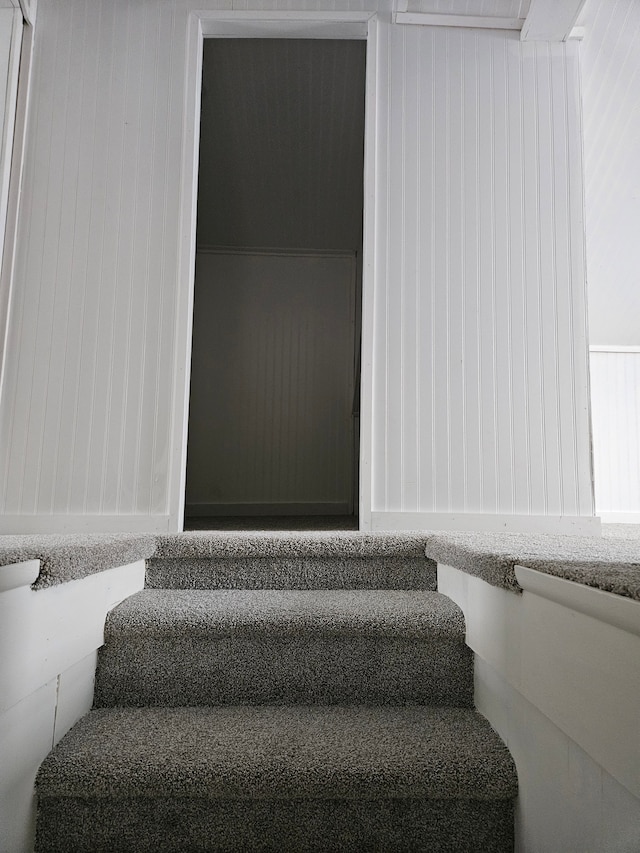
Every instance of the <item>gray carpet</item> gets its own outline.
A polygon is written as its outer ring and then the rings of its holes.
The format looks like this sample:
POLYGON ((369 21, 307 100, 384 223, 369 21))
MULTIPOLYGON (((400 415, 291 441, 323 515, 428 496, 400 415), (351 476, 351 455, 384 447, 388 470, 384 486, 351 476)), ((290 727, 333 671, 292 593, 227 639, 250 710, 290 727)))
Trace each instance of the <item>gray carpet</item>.
POLYGON ((100 651, 94 699, 96 706, 178 706, 238 704, 316 704, 320 705, 417 704, 464 706, 472 705, 473 669, 471 652, 464 643, 464 619, 455 603, 434 592, 362 591, 213 591, 151 590, 136 594, 110 613, 105 630, 106 646, 100 651))
POLYGON ((461 610, 446 597, 426 589, 435 579, 435 564, 423 555, 423 535, 231 533, 157 537, 159 553, 148 573, 188 586, 210 580, 217 587, 225 578, 265 588, 242 589, 146 588, 109 613, 96 674, 94 710, 61 741, 42 766, 38 779, 37 852, 154 851, 335 851, 512 853, 515 770, 505 745, 473 709, 473 662, 461 610), (308 588, 277 589, 286 579, 308 588), (386 588, 369 588, 379 580, 386 588))
POLYGON ((130 597, 109 613, 105 629, 106 643, 136 636, 156 637, 205 636, 209 638, 250 636, 254 634, 297 637, 301 635, 399 637, 421 639, 440 637, 463 642, 465 631, 464 617, 458 606, 449 598, 436 592, 387 590, 382 596, 378 591, 360 590, 285 591, 277 590, 205 590, 193 591, 169 590, 144 590, 130 597))
POLYGON ((471 709, 416 707, 400 708, 378 707, 222 707, 212 708, 105 709, 95 711, 80 721, 43 763, 37 781, 41 798, 66 797, 123 799, 127 797, 201 797, 207 799, 363 799, 416 798, 492 800, 512 798, 516 792, 514 766, 507 749, 483 717, 471 709))
POLYGON ((69 798, 46 799, 41 806, 36 853, 506 853, 513 850, 513 804, 509 801, 389 799, 373 801, 339 800, 220 800, 161 798, 129 800, 69 798))
POLYGON ((41 570, 33 588, 38 589, 78 579, 111 568, 127 565, 152 556, 155 551, 155 536, 150 534, 117 534, 70 534, 6 535, 0 536, 0 566, 24 561, 37 559, 41 561, 41 570))
POLYGON ((155 588, 278 588, 282 589, 345 588, 436 589, 435 562, 449 563, 494 585, 519 591, 513 568, 517 564, 640 601, 640 542, 637 525, 605 525, 603 539, 557 535, 535 535, 508 533, 436 532, 377 534, 344 531, 286 532, 243 531, 239 532, 195 532, 179 534, 112 534, 16 535, 0 536, 0 566, 38 558, 42 569, 33 589, 43 588, 144 559, 148 562, 148 585, 155 588))
POLYGON ((422 533, 401 533, 379 534, 360 532, 340 532, 332 531, 310 532, 272 532, 266 533, 261 531, 219 532, 194 531, 177 534, 157 534, 155 557, 160 558, 202 558, 221 557, 226 559, 234 557, 251 557, 289 559, 337 557, 341 559, 352 557, 423 557, 426 535, 422 533))
POLYGON ((445 853, 503 853, 513 848, 513 799, 518 788, 513 763, 504 745, 478 713, 465 708, 186 708, 96 711, 79 723, 41 767, 38 782, 40 801, 37 853, 112 851, 142 853, 159 851, 319 851, 439 851, 445 853))
POLYGON ((435 590, 437 585, 437 565, 421 553, 416 556, 364 556, 300 557, 220 556, 208 558, 152 558, 147 561, 146 584, 147 588, 216 589, 375 589, 435 590))
POLYGON ((449 565, 481 578, 490 584, 515 591, 520 589, 515 576, 514 565, 521 565, 552 575, 619 595, 640 600, 640 543, 636 538, 616 537, 597 538, 543 534, 449 532, 426 534, 425 555, 438 562, 449 565))
POLYGON ((436 590, 436 564, 424 556, 425 535, 419 534, 394 534, 388 535, 347 532, 245 532, 215 533, 196 532, 158 536, 155 556, 147 564, 147 587, 159 588, 209 589, 213 588, 278 589, 357 589, 417 589, 436 590))

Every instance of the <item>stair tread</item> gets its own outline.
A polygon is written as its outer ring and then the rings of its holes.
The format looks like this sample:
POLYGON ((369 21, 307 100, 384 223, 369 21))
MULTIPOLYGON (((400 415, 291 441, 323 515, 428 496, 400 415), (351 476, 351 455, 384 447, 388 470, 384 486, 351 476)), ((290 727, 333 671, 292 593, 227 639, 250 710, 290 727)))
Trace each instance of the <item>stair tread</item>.
POLYGON ((243 633, 267 633, 278 636, 307 633, 353 636, 389 636, 407 638, 437 637, 463 640, 465 631, 464 617, 459 607, 443 594, 428 591, 367 590, 170 590, 144 590, 126 600, 109 614, 105 630, 106 641, 125 636, 164 636, 205 635, 209 637, 243 633))
POLYGON ((380 533, 324 531, 320 532, 277 532, 251 531, 229 532, 194 531, 177 534, 161 534, 156 537, 156 558, 193 557, 207 558, 262 557, 287 557, 338 558, 384 556, 425 556, 426 535, 422 533, 380 533))
POLYGON ((507 800, 517 793, 516 771, 507 749, 485 719, 472 709, 420 707, 331 707, 318 706, 264 707, 124 708, 94 710, 76 724, 42 764, 38 777, 38 797, 109 798, 113 799, 170 797, 236 800, 331 799, 359 800, 428 799, 507 800))

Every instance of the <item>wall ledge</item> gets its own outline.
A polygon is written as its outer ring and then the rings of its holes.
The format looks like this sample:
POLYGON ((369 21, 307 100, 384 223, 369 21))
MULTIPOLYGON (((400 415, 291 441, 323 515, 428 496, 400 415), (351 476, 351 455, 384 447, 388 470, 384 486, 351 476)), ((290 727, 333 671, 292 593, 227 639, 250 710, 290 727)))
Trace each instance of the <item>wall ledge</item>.
POLYGON ((522 566, 516 565, 515 570, 516 577, 523 591, 531 593, 620 629, 640 636, 640 601, 638 601, 559 577, 553 576, 522 566))
POLYGON ((31 565, 30 569, 10 569, 7 574, 9 589, 27 585, 23 581, 29 572, 34 589, 40 589, 69 582, 110 569, 144 560, 154 555, 156 548, 156 539, 152 534, 117 534, 18 535, 0 536, 0 577, 4 572, 4 567, 19 566, 29 562, 39 566, 34 578, 35 566, 31 565))
POLYGON ((640 601, 640 575, 637 570, 640 560, 640 542, 636 539, 621 537, 592 538, 579 536, 530 534, 503 532, 452 531, 426 534, 425 555, 437 562, 452 566, 468 574, 479 577, 491 585, 515 592, 523 590, 516 577, 515 566, 523 566, 541 573, 630 599, 640 601))

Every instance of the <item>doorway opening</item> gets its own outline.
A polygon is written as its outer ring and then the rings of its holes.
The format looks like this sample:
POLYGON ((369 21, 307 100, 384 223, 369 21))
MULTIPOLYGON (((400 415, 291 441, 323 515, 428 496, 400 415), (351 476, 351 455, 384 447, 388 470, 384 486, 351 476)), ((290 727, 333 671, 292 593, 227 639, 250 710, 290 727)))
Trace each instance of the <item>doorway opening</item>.
POLYGON ((366 41, 344 39, 206 38, 203 47, 202 92, 194 302, 185 517, 185 529, 350 529, 358 527, 360 352, 362 276, 364 123, 366 41))

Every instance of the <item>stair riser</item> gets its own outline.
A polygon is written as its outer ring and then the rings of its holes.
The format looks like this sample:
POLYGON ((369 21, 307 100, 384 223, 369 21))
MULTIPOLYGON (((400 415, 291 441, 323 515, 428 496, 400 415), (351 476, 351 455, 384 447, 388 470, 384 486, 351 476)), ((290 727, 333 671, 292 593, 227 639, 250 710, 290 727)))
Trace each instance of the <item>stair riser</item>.
POLYGON ((201 589, 396 589, 437 590, 436 563, 423 557, 389 556, 374 558, 314 558, 290 559, 272 558, 200 559, 181 558, 152 559, 147 562, 146 587, 156 589, 166 588, 201 589))
POLYGON ((349 851, 384 853, 509 853, 513 850, 513 809, 511 801, 483 802, 463 800, 405 800, 355 801, 333 800, 242 801, 165 799, 125 801, 124 800, 44 799, 40 807, 36 853, 167 853, 210 853, 250 853, 254 851, 281 853, 345 853, 349 851))
POLYGON ((471 707, 473 699, 473 668, 471 651, 462 643, 448 638, 422 642, 413 639, 344 637, 299 637, 281 638, 253 636, 216 639, 188 638, 165 642, 154 638, 136 637, 109 644, 100 651, 96 680, 95 707, 138 706, 312 704, 405 704, 446 705, 471 707))

